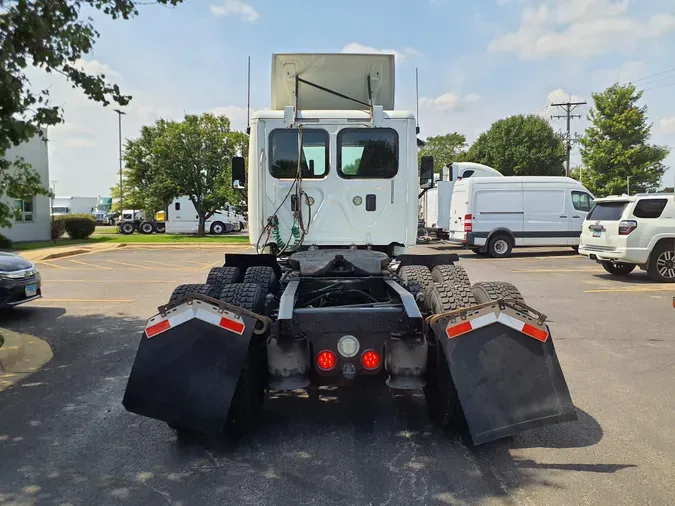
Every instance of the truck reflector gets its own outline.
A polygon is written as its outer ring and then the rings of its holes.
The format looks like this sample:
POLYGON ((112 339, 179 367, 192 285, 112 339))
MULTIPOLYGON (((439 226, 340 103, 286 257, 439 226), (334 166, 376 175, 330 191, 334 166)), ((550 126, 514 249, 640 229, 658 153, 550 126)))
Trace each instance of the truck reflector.
POLYGON ((145 329, 145 333, 148 338, 154 337, 172 328, 174 328, 192 319, 198 319, 242 336, 245 329, 245 324, 241 318, 235 314, 226 311, 221 313, 218 308, 204 305, 200 307, 193 305, 184 304, 173 309, 165 316, 157 315, 151 318, 148 322, 145 329))
POLYGON ((503 313, 498 314, 490 313, 470 320, 459 323, 449 323, 446 329, 446 333, 449 339, 451 339, 497 322, 514 329, 541 342, 546 342, 549 335, 547 330, 541 329, 535 326, 503 313))

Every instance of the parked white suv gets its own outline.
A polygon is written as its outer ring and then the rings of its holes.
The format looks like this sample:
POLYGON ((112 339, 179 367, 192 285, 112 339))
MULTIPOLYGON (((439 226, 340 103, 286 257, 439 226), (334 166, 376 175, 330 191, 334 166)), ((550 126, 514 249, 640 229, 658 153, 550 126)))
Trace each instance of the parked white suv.
POLYGON ((607 272, 616 275, 629 275, 637 266, 646 271, 652 279, 661 282, 675 282, 675 194, 646 194, 614 196, 595 199, 593 205, 584 222, 580 239, 579 253, 601 263, 607 272))

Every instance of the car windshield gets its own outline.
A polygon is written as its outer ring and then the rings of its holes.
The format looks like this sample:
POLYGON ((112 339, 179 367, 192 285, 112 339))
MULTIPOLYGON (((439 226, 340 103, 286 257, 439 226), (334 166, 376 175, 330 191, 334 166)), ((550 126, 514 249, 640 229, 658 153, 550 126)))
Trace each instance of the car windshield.
POLYGON ((619 221, 628 202, 600 202, 595 204, 587 216, 587 220, 612 221, 619 221))

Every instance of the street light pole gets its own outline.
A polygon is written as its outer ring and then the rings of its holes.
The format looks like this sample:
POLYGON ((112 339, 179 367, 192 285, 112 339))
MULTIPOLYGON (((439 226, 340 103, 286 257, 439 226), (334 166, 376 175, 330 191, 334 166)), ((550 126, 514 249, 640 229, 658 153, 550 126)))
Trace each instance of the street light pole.
POLYGON ((122 169, 123 165, 122 158, 122 130, 121 115, 127 114, 118 109, 113 110, 118 113, 119 123, 118 121, 119 137, 119 175, 120 183, 119 181, 120 195, 120 214, 123 210, 123 174, 122 169))

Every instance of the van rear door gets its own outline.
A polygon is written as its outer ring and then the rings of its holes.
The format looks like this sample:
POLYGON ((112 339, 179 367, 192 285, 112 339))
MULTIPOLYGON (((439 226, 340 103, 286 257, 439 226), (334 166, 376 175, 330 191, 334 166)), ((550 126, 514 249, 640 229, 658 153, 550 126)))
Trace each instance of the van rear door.
POLYGON ((469 212, 469 198, 470 184, 462 180, 455 183, 452 189, 452 194, 450 202, 450 211, 448 229, 450 239, 456 241, 464 241, 466 238, 464 226, 464 218, 469 212))

